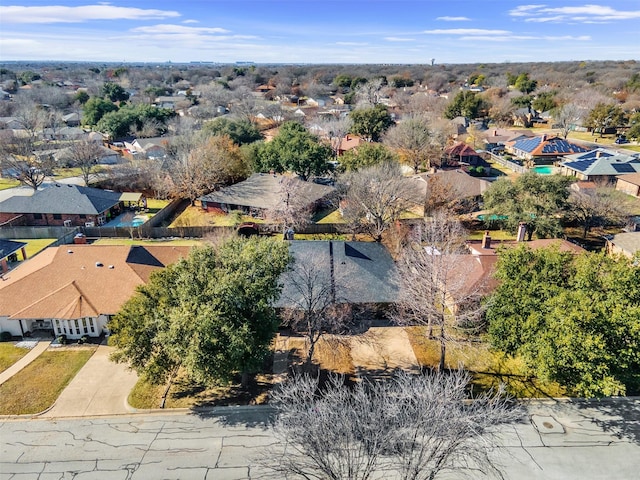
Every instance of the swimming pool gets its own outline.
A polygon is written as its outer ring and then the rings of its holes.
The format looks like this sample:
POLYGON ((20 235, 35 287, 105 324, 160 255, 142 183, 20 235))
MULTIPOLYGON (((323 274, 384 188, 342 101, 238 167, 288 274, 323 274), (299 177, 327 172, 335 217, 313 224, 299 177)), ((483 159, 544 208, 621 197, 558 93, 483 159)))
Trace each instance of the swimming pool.
POLYGON ((532 168, 531 169, 531 170, 540 175, 551 175, 555 173, 556 173, 556 168, 552 166, 536 166, 532 168))
POLYGON ((143 219, 139 218, 135 218, 129 221, 122 221, 118 222, 116 226, 119 227, 138 227, 145 223, 146 219, 146 218, 143 219))

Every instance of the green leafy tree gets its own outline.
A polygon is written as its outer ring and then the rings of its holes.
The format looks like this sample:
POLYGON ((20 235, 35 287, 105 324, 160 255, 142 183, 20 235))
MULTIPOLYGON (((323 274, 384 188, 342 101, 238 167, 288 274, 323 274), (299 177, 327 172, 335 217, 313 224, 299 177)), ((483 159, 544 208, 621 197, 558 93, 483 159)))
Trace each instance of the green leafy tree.
POLYGON ((638 140, 640 139, 640 112, 631 115, 629 122, 629 128, 627 132, 628 138, 638 140))
POLYGON ((452 119, 459 116, 471 118, 478 118, 485 107, 483 99, 475 92, 462 90, 456 94, 456 95, 446 108, 444 114, 445 118, 452 119))
POLYGON ((524 108, 530 106, 532 102, 532 97, 529 95, 523 95, 511 98, 511 103, 516 106, 522 108, 524 108))
POLYGON ((540 112, 544 112, 552 110, 556 107, 555 99, 555 92, 549 92, 544 92, 537 94, 532 102, 533 108, 540 112))
POLYGON ((89 94, 85 91, 78 91, 74 97, 74 101, 76 101, 80 104, 83 105, 87 103, 87 102, 90 98, 89 94))
POLYGON ((605 129, 625 125, 626 121, 624 112, 620 106, 612 104, 599 103, 590 111, 586 121, 586 125, 593 128, 594 132, 599 132, 601 137, 605 129))
POLYGON ((240 374, 245 387, 252 373, 259 371, 279 324, 273 305, 280 293, 279 276, 287 268, 289 257, 287 244, 269 239, 254 239, 249 240, 231 239, 217 248, 209 246, 193 250, 188 257, 152 275, 148 284, 138 288, 137 292, 108 323, 112 334, 110 342, 116 349, 112 357, 117 362, 127 363, 141 375, 153 383, 159 384, 171 379, 180 368, 194 381, 206 385, 224 384, 232 381, 240 374))
POLYGON ((324 174, 331 170, 331 166, 328 162, 332 159, 332 151, 330 147, 319 143, 316 137, 309 132, 305 127, 296 122, 285 122, 271 142, 261 145, 257 154, 262 170, 273 170, 280 173, 287 171, 291 171, 299 175, 305 181, 311 176, 324 174))
POLYGON ((351 133, 359 135, 367 141, 375 142, 379 141, 383 133, 392 126, 394 122, 385 105, 377 103, 374 107, 354 110, 350 115, 352 123, 351 133))
POLYGON ((350 88, 353 79, 351 76, 344 74, 339 74, 334 78, 333 83, 337 86, 343 88, 350 88))
POLYGON ((365 143, 356 148, 346 152, 339 158, 341 171, 355 171, 359 169, 388 162, 398 162, 397 156, 383 144, 377 143, 365 143))
POLYGON ((530 241, 534 232, 539 238, 552 237, 558 237, 562 234, 561 217, 566 212, 569 193, 568 186, 573 180, 569 177, 554 175, 543 176, 529 171, 513 180, 506 178, 502 178, 493 183, 484 193, 484 203, 486 208, 499 217, 506 217, 503 221, 506 228, 513 232, 517 230, 519 223, 523 222, 527 224, 527 234, 530 241))
POLYGON ((97 124, 97 129, 104 133, 108 134, 112 138, 122 137, 128 135, 132 126, 136 120, 136 117, 133 110, 123 108, 119 110, 106 113, 99 121, 97 124))
POLYGON ((528 94, 534 91, 537 87, 537 81, 530 79, 528 73, 521 73, 516 79, 514 84, 515 88, 525 94, 528 94))
POLYGON ((230 137, 235 144, 240 146, 246 144, 252 143, 263 139, 262 135, 254 125, 248 121, 244 120, 233 121, 223 117, 222 117, 205 124, 202 129, 206 134, 217 135, 226 135, 230 137))
POLYGON ((555 249, 532 250, 522 246, 501 252, 495 275, 501 282, 488 304, 489 337, 493 346, 512 355, 521 355, 531 373, 546 381, 556 381, 568 388, 569 393, 588 397, 637 393, 640 385, 640 270, 626 257, 608 257, 601 254, 575 255, 555 249))
POLYGON ((105 97, 112 102, 116 102, 127 101, 129 98, 129 94, 123 87, 116 83, 108 82, 104 83, 101 92, 103 97, 105 97))
POLYGON ((83 122, 87 125, 96 125, 106 113, 117 111, 118 107, 111 102, 98 97, 92 97, 83 105, 83 122))

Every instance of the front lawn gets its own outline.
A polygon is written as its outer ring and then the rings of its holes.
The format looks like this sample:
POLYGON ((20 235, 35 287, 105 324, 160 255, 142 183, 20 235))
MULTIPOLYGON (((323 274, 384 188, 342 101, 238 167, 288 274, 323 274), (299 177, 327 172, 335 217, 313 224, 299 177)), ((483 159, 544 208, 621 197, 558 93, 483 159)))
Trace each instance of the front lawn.
POLYGON ((47 350, 21 371, 0 386, 0 415, 36 414, 43 411, 52 405, 63 390, 94 353, 97 347, 70 348, 65 350, 47 350))
POLYGON ((4 342, 0 344, 0 372, 4 371, 28 353, 30 349, 16 347, 13 342, 4 342))
MULTIPOLYGON (((172 383, 166 398, 164 408, 187 408, 207 406, 244 405, 256 405, 265 403, 269 392, 273 386, 274 376, 270 374, 258 374, 246 390, 241 388, 239 383, 209 388, 189 381, 185 376, 181 375, 172 383)), ((152 409, 161 408, 161 399, 168 385, 155 385, 141 378, 135 385, 128 398, 128 402, 132 407, 140 409, 152 409)))
POLYGON ((197 206, 189 206, 168 226, 171 228, 197 226, 215 226, 234 227, 244 222, 265 223, 262 219, 255 218, 248 215, 243 215, 242 212, 236 211, 227 214, 208 212, 197 206))
MULTIPOLYGON (((525 366, 519 358, 510 358, 499 352, 490 350, 488 344, 483 342, 473 342, 457 343, 449 342, 447 345, 446 368, 455 369, 461 366, 472 374, 474 388, 480 391, 499 388, 501 384, 505 386, 508 393, 517 398, 538 398, 563 396, 565 392, 563 388, 556 383, 545 383, 526 374, 525 366)), ((426 327, 407 327, 406 331, 419 364, 424 367, 435 367, 439 364, 440 347, 438 341, 426 338, 426 327)))

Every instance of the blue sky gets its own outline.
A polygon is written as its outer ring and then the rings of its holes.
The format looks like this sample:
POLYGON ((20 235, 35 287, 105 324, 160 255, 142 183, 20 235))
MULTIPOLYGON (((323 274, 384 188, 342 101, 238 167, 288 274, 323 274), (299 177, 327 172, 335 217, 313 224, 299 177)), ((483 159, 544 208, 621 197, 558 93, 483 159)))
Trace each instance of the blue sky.
POLYGON ((64 0, 41 0, 29 1, 3 0, 0 9, 0 61, 19 60, 66 60, 134 62, 185 62, 198 61, 221 62, 250 61, 261 63, 287 62, 300 63, 429 63, 433 57, 437 63, 520 62, 535 61, 640 59, 640 0, 619 0, 602 3, 555 0, 540 3, 497 0, 342 0, 252 1, 246 0, 126 0, 109 2, 64 0))

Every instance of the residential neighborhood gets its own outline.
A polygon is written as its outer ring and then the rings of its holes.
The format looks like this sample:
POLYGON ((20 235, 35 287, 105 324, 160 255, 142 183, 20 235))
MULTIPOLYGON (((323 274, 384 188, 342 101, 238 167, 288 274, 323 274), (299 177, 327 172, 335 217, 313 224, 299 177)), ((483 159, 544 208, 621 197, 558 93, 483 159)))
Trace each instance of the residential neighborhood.
MULTIPOLYGON (((187 16, 169 25, 189 7, 128 8, 100 4, 83 22, 104 11, 124 22, 141 22, 126 34, 163 43, 162 35, 194 35, 193 51, 204 41, 252 41, 263 61, 217 61, 13 60, 0 62, 0 432, 0 472, 8 478, 49 473, 91 478, 128 471, 127 478, 199 478, 458 478, 488 471, 504 478, 632 478, 639 468, 640 362, 640 71, 636 60, 426 61, 365 63, 346 55, 344 61, 282 61, 261 47, 259 37, 211 26, 187 16), (149 457, 136 458, 129 446, 139 444, 149 457)), ((547 14, 569 15, 553 6, 527 5, 507 11, 511 20, 546 29, 547 14)), ((52 22, 37 6, 0 7, 12 25, 52 22)), ((443 14, 422 36, 433 39, 459 34, 444 23, 471 22, 470 18, 443 14)), ((521 41, 502 27, 482 38, 521 41)), ((390 45, 416 41, 399 32, 384 40, 390 45)), ((362 42, 340 39, 335 43, 361 52, 362 42)), ((89 15, 69 4, 68 15, 89 15)))

